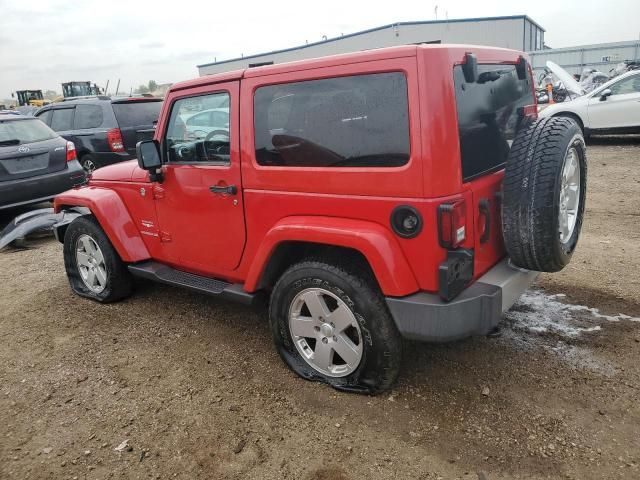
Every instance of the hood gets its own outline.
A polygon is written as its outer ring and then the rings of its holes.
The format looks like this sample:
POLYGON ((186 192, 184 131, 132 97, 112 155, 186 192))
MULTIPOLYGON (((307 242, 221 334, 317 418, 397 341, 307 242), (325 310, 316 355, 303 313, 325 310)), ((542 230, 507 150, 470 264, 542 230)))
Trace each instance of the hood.
POLYGON ((578 82, 564 69, 555 63, 551 61, 547 61, 546 64, 547 68, 561 81, 566 89, 572 93, 579 95, 583 95, 585 92, 578 82))
POLYGON ((90 176, 90 180, 105 181, 113 181, 128 182, 132 181, 134 174, 139 168, 137 164, 137 160, 130 160, 100 168, 94 171, 90 176))

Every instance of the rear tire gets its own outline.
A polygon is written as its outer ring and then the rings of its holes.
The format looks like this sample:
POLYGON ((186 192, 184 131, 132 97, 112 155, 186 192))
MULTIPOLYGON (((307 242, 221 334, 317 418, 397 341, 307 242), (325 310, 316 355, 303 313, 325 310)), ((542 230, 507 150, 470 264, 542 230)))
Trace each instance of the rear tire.
POLYGON ((292 266, 280 277, 272 292, 269 310, 270 325, 275 345, 281 357, 293 371, 303 378, 325 383, 339 390, 361 393, 374 394, 390 388, 396 379, 400 368, 401 352, 401 338, 381 294, 366 273, 335 266, 319 261, 305 261, 292 266))
POLYGON ((103 303, 115 302, 129 296, 133 289, 133 283, 132 276, 94 217, 87 215, 74 219, 66 229, 63 248, 65 267, 71 288, 78 295, 103 303))
POLYGON ((557 272, 568 264, 577 244, 582 224, 585 205, 587 164, 585 142, 580 128, 576 122, 566 117, 552 117, 538 120, 521 131, 513 142, 505 171, 502 210, 502 223, 505 246, 511 261, 517 266, 531 270, 546 272, 557 272))

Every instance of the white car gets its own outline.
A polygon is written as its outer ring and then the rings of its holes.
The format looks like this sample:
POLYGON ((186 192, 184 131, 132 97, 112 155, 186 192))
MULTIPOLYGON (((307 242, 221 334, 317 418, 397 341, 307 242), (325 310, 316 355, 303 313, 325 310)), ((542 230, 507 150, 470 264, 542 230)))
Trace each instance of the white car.
POLYGON ((619 76, 605 83, 593 91, 572 100, 554 104, 542 109, 539 113, 540 118, 559 116, 569 117, 575 120, 583 130, 585 135, 601 133, 640 133, 640 70, 634 70, 619 76))
POLYGON ((214 136, 228 136, 229 128, 229 109, 228 108, 214 108, 201 111, 190 116, 184 119, 187 133, 189 139, 204 139, 215 131, 214 136))

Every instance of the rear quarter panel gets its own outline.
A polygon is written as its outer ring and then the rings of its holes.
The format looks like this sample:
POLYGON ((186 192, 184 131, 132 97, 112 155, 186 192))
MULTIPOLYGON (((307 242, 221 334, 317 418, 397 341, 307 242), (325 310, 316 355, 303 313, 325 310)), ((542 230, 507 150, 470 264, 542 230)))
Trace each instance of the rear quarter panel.
MULTIPOLYGON (((267 85, 358 74, 390 72, 403 72, 407 80, 410 138, 410 161, 403 166, 390 168, 324 167, 279 167, 259 165, 255 159, 254 128, 241 128, 243 190, 247 228, 248 242, 240 269, 246 273, 253 264, 254 256, 269 233, 278 223, 289 218, 310 216, 346 219, 354 219, 352 231, 356 248, 359 220, 370 222, 388 233, 401 261, 388 256, 391 272, 403 277, 386 283, 391 293, 397 295, 410 293, 419 287, 399 243, 405 242, 410 249, 411 240, 401 240, 389 230, 389 214, 400 203, 419 205, 423 196, 422 148, 420 134, 419 90, 414 49, 411 54, 396 58, 309 68, 243 79, 241 87, 241 117, 245 123, 253 125, 254 111, 253 99, 257 88, 267 85)), ((315 235, 308 234, 309 241, 314 241, 315 235)))
MULTIPOLYGON (((453 66, 462 62, 467 51, 473 51, 482 63, 515 63, 522 53, 510 50, 467 46, 417 47, 414 56, 339 65, 252 77, 242 80, 241 113, 244 122, 254 122, 253 99, 256 88, 263 85, 344 75, 392 71, 403 71, 407 78, 409 105, 411 156, 409 164, 399 168, 318 168, 264 167, 257 164, 254 151, 253 128, 241 129, 243 182, 248 240, 244 258, 240 268, 246 274, 264 238, 275 225, 289 217, 320 216, 371 222, 389 231, 394 239, 394 244, 411 272, 407 274, 402 267, 390 259, 391 268, 395 275, 413 275, 413 279, 401 281, 382 293, 397 296, 412 294, 409 280, 413 280, 416 290, 438 291, 438 266, 446 257, 446 250, 439 246, 437 224, 437 209, 440 204, 464 198, 467 204, 467 227, 469 232, 462 248, 475 248, 474 233, 480 222, 471 188, 462 182, 459 139, 453 76, 453 66), (400 205, 411 205, 421 213, 424 223, 422 232, 414 239, 403 239, 391 232, 390 219, 393 209, 400 205)), ((489 258, 503 256, 501 236, 494 227, 490 241, 482 247, 489 258)), ((487 189, 491 189, 500 182, 501 172, 488 179, 487 189)), ((493 203, 493 220, 499 217, 498 207, 493 203)), ((358 233, 355 221, 353 235, 357 237, 358 233)), ((481 264, 478 272, 490 266, 481 264)))

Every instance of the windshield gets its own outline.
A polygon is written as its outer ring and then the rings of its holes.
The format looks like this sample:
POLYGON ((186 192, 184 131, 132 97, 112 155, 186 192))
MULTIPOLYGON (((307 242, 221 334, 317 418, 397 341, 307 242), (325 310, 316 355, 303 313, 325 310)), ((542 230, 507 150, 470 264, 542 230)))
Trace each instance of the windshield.
POLYGON ((0 121, 0 146, 5 145, 13 145, 31 143, 51 139, 57 137, 56 133, 39 120, 34 118, 26 120, 12 120, 0 121))
POLYGON ((113 103, 113 109, 120 127, 152 126, 154 122, 158 120, 159 115, 163 102, 157 101, 134 101, 126 103, 113 103))

